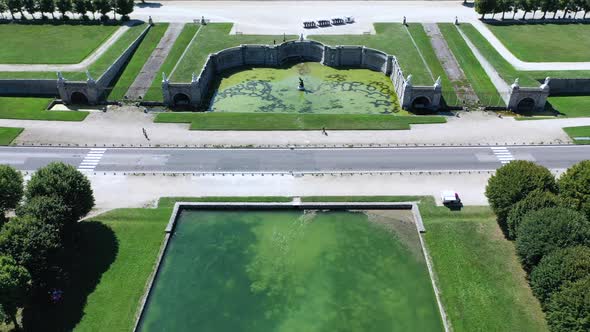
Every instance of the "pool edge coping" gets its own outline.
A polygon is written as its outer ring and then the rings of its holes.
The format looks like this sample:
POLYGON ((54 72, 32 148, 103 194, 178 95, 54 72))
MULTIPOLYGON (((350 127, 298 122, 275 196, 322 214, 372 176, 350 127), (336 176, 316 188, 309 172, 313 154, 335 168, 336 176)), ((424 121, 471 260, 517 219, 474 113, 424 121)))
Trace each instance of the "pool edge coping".
POLYGON ((142 318, 145 312, 145 307, 152 292, 154 283, 160 271, 160 265, 167 250, 170 237, 175 228, 181 209, 189 209, 204 208, 224 210, 238 207, 246 209, 371 209, 387 209, 410 210, 414 219, 418 236, 429 274, 440 316, 445 332, 450 332, 451 330, 447 315, 440 297, 440 291, 435 279, 432 260, 424 241, 422 234, 426 232, 417 202, 305 202, 293 201, 291 202, 176 202, 173 209, 171 216, 165 230, 164 240, 161 245, 155 265, 150 275, 140 302, 140 306, 136 314, 134 326, 132 331, 137 332, 142 318))

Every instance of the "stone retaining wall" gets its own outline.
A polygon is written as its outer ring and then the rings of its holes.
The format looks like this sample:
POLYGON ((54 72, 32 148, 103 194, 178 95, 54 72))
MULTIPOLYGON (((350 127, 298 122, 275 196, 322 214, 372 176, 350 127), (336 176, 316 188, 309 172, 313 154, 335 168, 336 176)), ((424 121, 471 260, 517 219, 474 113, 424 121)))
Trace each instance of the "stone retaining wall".
POLYGON ((50 97, 55 97, 59 95, 57 85, 57 81, 54 79, 0 79, 0 96, 27 96, 50 97))
POLYGON ((561 79, 551 78, 549 84, 550 89, 552 97, 554 95, 558 96, 561 95, 590 95, 590 79, 561 79))

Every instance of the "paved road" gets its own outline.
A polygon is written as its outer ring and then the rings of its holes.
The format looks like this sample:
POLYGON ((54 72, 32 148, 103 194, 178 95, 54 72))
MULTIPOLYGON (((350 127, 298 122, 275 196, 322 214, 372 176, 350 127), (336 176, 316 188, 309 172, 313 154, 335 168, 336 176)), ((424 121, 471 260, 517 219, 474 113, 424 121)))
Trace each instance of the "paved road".
POLYGON ((552 169, 564 169, 581 160, 590 159, 590 146, 523 146, 495 147, 438 147, 354 149, 350 148, 334 149, 230 149, 113 148, 112 149, 7 147, 0 148, 0 163, 10 164, 21 170, 33 171, 53 161, 61 161, 75 166, 82 170, 100 172, 153 172, 157 173, 170 172, 194 173, 209 172, 296 172, 349 172, 428 171, 493 170, 514 159, 531 160, 552 169))

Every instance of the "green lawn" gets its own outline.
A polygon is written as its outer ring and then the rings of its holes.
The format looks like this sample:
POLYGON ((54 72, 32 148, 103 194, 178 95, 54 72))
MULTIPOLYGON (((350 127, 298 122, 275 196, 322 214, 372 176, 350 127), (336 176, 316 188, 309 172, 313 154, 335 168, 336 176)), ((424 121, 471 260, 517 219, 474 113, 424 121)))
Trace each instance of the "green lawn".
POLYGON ((24 130, 23 128, 1 127, 0 128, 0 145, 9 145, 24 130))
POLYGON ((158 44, 168 27, 169 23, 156 23, 150 30, 129 61, 123 72, 110 92, 108 99, 111 100, 122 100, 129 88, 158 44))
POLYGON ((85 111, 48 111, 46 109, 52 99, 46 98, 11 97, 0 97, 0 119, 38 120, 61 121, 83 121, 89 113, 85 111))
POLYGON ((459 86, 471 85, 481 102, 485 105, 492 105, 498 103, 505 106, 503 101, 500 95, 479 62, 458 31, 455 25, 450 23, 440 23, 438 25, 450 49, 453 53, 465 75, 467 82, 460 82, 459 86))
POLYGON ((190 130, 320 130, 324 127, 328 130, 395 130, 410 129, 410 124, 446 123, 446 118, 439 116, 403 116, 372 114, 343 114, 339 115, 323 114, 305 114, 241 113, 209 112, 205 113, 187 112, 169 112, 158 114, 154 121, 158 123, 191 123, 190 130))
POLYGON ((574 142, 576 144, 586 145, 590 144, 590 126, 579 126, 577 127, 567 127, 563 128, 563 129, 574 142), (587 139, 576 139, 576 137, 580 137, 589 138, 587 139))
POLYGON ((549 97, 548 101, 552 106, 560 115, 564 115, 568 117, 590 117, 590 96, 565 96, 563 97, 549 97))
POLYGON ((590 61, 590 25, 584 24, 520 24, 516 25, 486 25, 496 36, 515 56, 521 60, 531 62, 577 62, 590 61))
POLYGON ((434 268, 441 291, 441 298, 454 331, 532 331, 548 331, 538 300, 533 296, 516 255, 513 243, 505 239, 496 222, 494 214, 488 207, 465 207, 459 212, 453 212, 446 208, 422 203, 420 207, 426 229, 425 240, 434 263, 434 268))
POLYGON ((120 26, 84 25, 35 25, 1 24, 0 29, 0 39, 2 43, 0 50, 0 63, 5 64, 73 64, 81 62, 112 35, 120 26))
POLYGON ((158 75, 154 79, 149 90, 144 97, 144 100, 151 101, 163 101, 162 88, 161 89, 162 81, 161 73, 163 72, 169 75, 198 29, 198 25, 188 23, 184 25, 183 29, 171 49, 166 59, 158 71, 158 75))
MULTIPOLYGON (((230 35, 229 33, 233 24, 229 23, 213 23, 201 27, 198 35, 187 51, 184 57, 180 60, 174 73, 165 72, 167 75, 171 75, 171 79, 175 82, 189 82, 193 73, 199 74, 209 54, 231 47, 238 46, 242 44, 273 44, 273 41, 282 42, 284 35, 230 35)), ((297 36, 287 35, 287 40, 292 40, 297 36)))

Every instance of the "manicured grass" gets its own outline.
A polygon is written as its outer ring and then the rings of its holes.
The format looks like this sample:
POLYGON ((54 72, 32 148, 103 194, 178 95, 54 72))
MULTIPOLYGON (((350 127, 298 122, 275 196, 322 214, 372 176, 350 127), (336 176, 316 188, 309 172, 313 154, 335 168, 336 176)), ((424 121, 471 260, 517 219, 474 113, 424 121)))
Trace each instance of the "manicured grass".
POLYGON ((343 114, 339 115, 321 114, 277 114, 239 113, 219 113, 211 112, 205 113, 183 112, 158 113, 154 121, 158 123, 191 123, 190 130, 320 130, 324 127, 328 130, 395 130, 410 129, 410 124, 446 123, 446 118, 438 116, 403 116, 368 114, 343 114))
POLYGON ((288 197, 274 196, 254 196, 250 197, 214 196, 210 196, 208 197, 161 197, 158 202, 158 208, 173 208, 176 202, 291 202, 292 198, 288 197))
POLYGON ((0 50, 0 63, 7 64, 74 64, 82 61, 104 42, 117 30, 120 26, 82 25, 34 25, 0 24, 0 39, 2 43, 0 50))
POLYGON ((367 47, 376 49, 392 55, 395 55, 400 63, 405 76, 412 74, 414 84, 419 85, 432 85, 437 77, 432 77, 429 72, 425 69, 424 64, 405 27, 399 23, 374 23, 376 35, 312 35, 308 38, 330 45, 363 45, 367 47))
POLYGON ((438 25, 450 49, 453 53, 465 75, 467 82, 459 83, 460 87, 468 84, 472 87, 480 100, 485 105, 498 102, 504 103, 500 95, 479 62, 458 31, 455 25, 450 23, 440 23, 438 25))
POLYGON ((17 138, 24 129, 23 128, 1 127, 0 128, 0 145, 9 145, 15 139, 17 138))
POLYGON ((590 139, 576 139, 576 137, 579 137, 590 138, 590 126, 581 126, 577 127, 566 127, 562 129, 568 134, 575 144, 588 145, 590 144, 590 139))
POLYGON ((108 99, 111 100, 122 100, 131 85, 155 49, 170 24, 166 23, 157 23, 149 31, 129 61, 123 72, 110 92, 108 99))
POLYGON ((300 198, 302 202, 413 202, 422 200, 425 197, 417 196, 308 196, 300 198))
POLYGON ((569 117, 590 117, 590 96, 568 96, 566 97, 549 97, 548 100, 551 104, 554 109, 562 115, 569 117))
POLYGON ((0 97, 0 119, 38 120, 61 121, 83 121, 89 113, 85 111, 49 111, 45 109, 51 101, 51 99, 45 98, 32 98, 10 97, 0 97))
POLYGON ((520 60, 532 62, 577 62, 590 61, 590 24, 529 24, 507 25, 486 25, 502 43, 520 60))
MULTIPOLYGON (((201 27, 198 35, 194 41, 190 46, 184 57, 180 61, 174 73, 166 73, 171 75, 171 80, 175 82, 189 82, 193 73, 199 74, 209 54, 231 47, 238 46, 242 44, 273 44, 273 41, 282 42, 284 35, 229 35, 233 24, 229 23, 212 23, 201 27)), ((287 35, 285 39, 290 40, 297 38, 292 35, 287 35)))
POLYGON ((161 72, 166 73, 166 75, 170 75, 174 67, 191 40, 197 31, 198 25, 188 23, 184 25, 183 29, 175 42, 166 59, 158 71, 158 75, 154 79, 149 90, 144 97, 144 100, 151 101, 163 101, 162 88, 161 89, 162 79, 161 72))
POLYGON ((459 212, 450 211, 446 208, 422 203, 420 207, 426 229, 425 238, 428 249, 434 263, 434 268, 441 293, 442 301, 454 331, 548 331, 539 303, 530 290, 524 273, 516 256, 514 245, 503 237, 492 212, 488 207, 465 207, 459 212))

